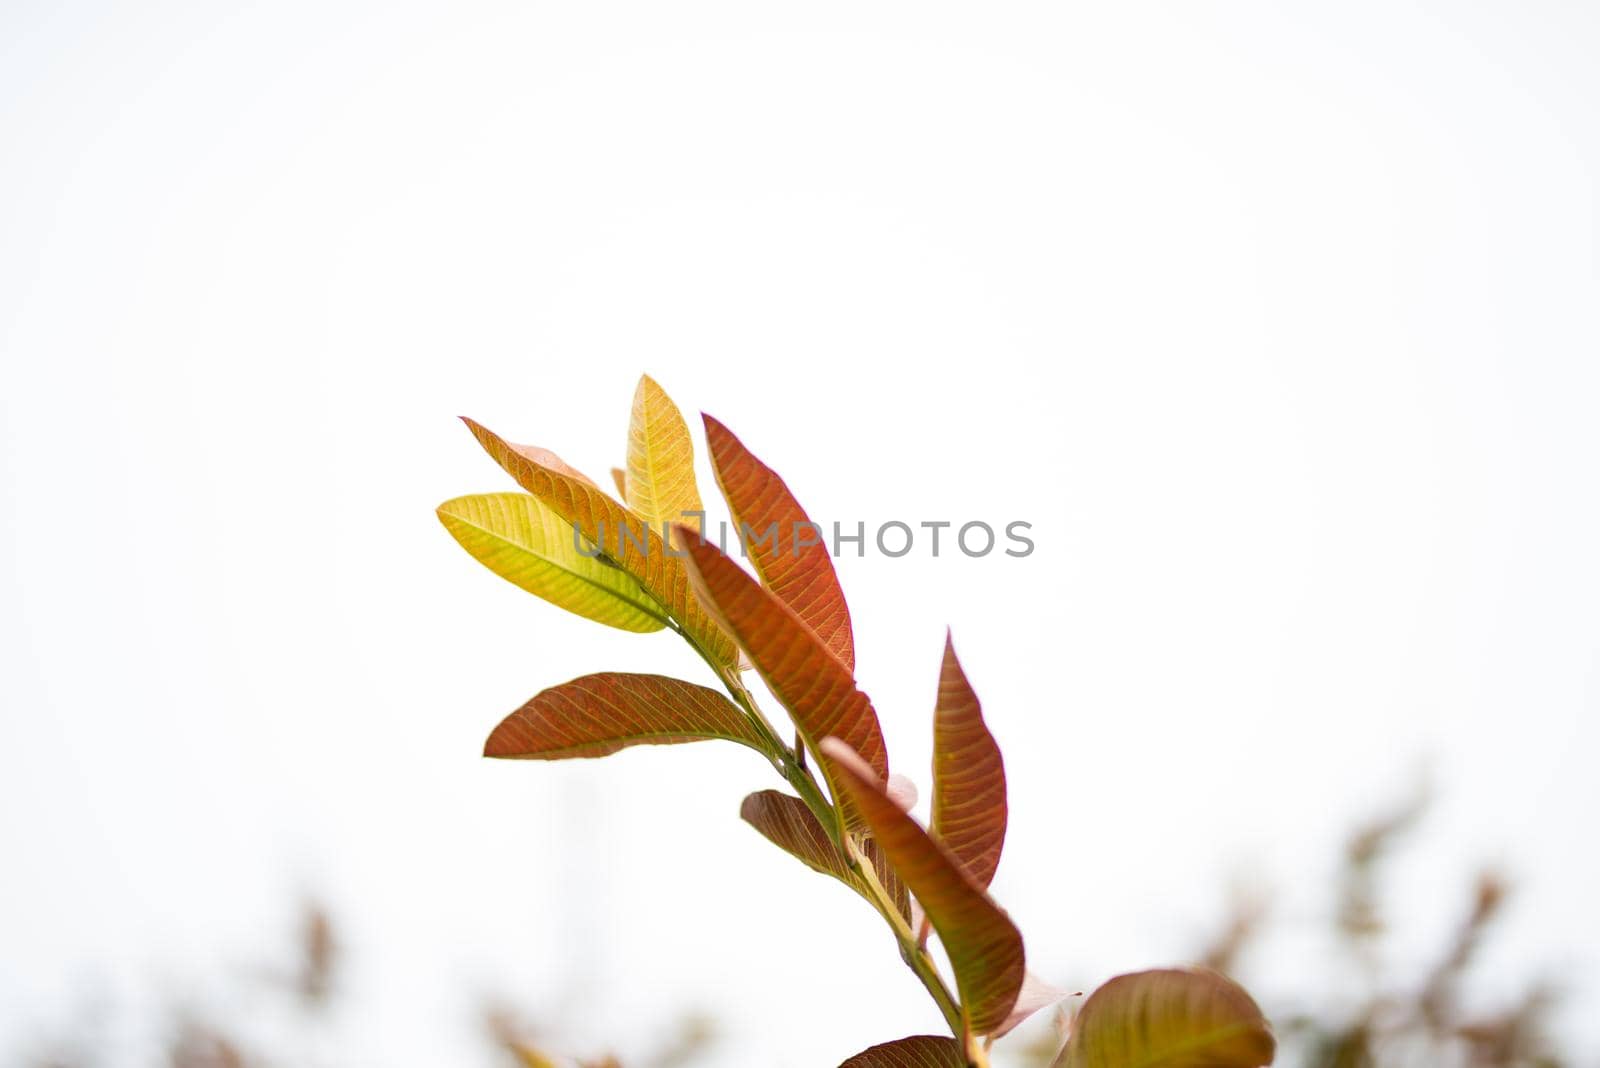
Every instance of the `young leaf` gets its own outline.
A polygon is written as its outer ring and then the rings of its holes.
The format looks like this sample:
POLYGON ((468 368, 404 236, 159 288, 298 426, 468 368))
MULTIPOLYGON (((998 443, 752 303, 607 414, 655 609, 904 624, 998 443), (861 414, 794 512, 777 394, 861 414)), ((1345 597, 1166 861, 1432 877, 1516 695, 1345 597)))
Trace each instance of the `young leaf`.
POLYGON ((1006 781, 1001 753, 983 720, 980 704, 961 667, 947 631, 935 711, 931 832, 981 887, 987 887, 992 880, 1001 855, 1007 823, 1006 781))
POLYGON ((637 581, 618 568, 580 552, 574 544, 572 527, 531 495, 508 492, 457 497, 440 505, 436 512, 446 529, 476 560, 498 575, 525 590, 575 614, 625 630, 641 632, 660 630, 666 624, 659 606, 642 591, 637 581))
POLYGON ((1259 1068, 1272 1064, 1276 1042, 1260 1010, 1242 987, 1221 975, 1207 970, 1163 969, 1124 975, 1110 980, 1093 993, 1076 1016, 1068 1043, 1055 1062, 1055 1068, 1259 1068))
POLYGON ((823 643, 853 672, 855 664, 851 618, 825 541, 780 477, 756 457, 722 424, 706 414, 703 418, 713 470, 737 528, 750 531, 745 548, 764 584, 822 639, 823 643))
MULTIPOLYGON (((856 688, 852 673, 786 605, 758 583, 735 562, 687 527, 678 527, 684 543, 691 582, 703 605, 744 651, 775 697, 787 708, 806 745, 814 750, 823 737, 836 736, 858 753, 881 779, 888 776, 888 761, 879 723, 869 699, 856 688)), ((836 797, 839 791, 826 764, 823 770, 836 797)))
POLYGON ((959 1043, 950 1037, 928 1036, 914 1036, 872 1047, 848 1059, 838 1068, 966 1068, 967 1062, 959 1043))
POLYGON ((820 752, 823 765, 834 769, 834 776, 862 814, 876 841, 926 913, 950 958, 967 1026, 976 1035, 991 1034, 1003 1025, 1016 1001, 1026 973, 1021 935, 1009 918, 967 874, 963 868, 886 794, 881 778, 838 738, 823 741, 820 752))
POLYGON ((678 408, 662 388, 647 375, 639 379, 632 406, 627 453, 625 491, 627 505, 658 531, 667 523, 693 523, 687 513, 701 513, 703 508, 694 477, 692 442, 687 426, 678 408))
MULTIPOLYGON (((771 842, 800 860, 815 871, 832 876, 866 894, 844 856, 802 799, 774 790, 763 790, 747 796, 741 806, 740 816, 771 842)), ((910 922, 909 899, 902 883, 875 842, 868 841, 865 850, 880 883, 895 902, 899 913, 910 922)))
POLYGON ((463 419, 484 449, 524 488, 565 522, 572 524, 587 541, 601 549, 606 559, 636 579, 641 589, 654 600, 679 624, 685 635, 718 664, 733 667, 737 662, 737 651, 731 639, 708 616, 689 589, 683 561, 669 553, 665 542, 638 517, 590 484, 533 461, 486 428, 469 419, 463 419))
POLYGON ((622 469, 613 467, 610 472, 617 491, 618 499, 626 501, 626 474, 622 469))
POLYGON ((1068 992, 1055 987, 1041 979, 1030 971, 1025 973, 1024 980, 1015 1002, 1005 1021, 994 1031, 993 1038, 997 1040, 1043 1009, 1059 1002, 1069 996, 1068 992))
POLYGON ((735 741, 760 750, 761 744, 746 715, 717 691, 664 676, 607 672, 584 676, 542 691, 510 715, 490 734, 484 749, 487 757, 546 760, 601 757, 634 745, 671 744, 712 739, 735 741))

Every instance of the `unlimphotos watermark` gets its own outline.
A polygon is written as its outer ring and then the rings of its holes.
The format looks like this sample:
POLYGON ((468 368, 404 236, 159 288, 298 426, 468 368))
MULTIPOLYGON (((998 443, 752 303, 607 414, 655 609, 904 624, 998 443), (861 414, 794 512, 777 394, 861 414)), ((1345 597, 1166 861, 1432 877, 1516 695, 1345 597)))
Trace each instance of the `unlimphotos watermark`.
MULTIPOLYGON (((820 524, 798 520, 786 526, 775 521, 761 528, 739 522, 737 536, 741 554, 748 557, 752 551, 798 555, 813 547, 822 545, 834 557, 845 555, 846 546, 853 547, 857 557, 864 557, 870 547, 887 558, 902 558, 919 549, 936 558, 953 548, 965 557, 982 558, 998 552, 1015 559, 1032 555, 1036 543, 1026 534, 1033 528, 1031 522, 1015 520, 997 526, 980 520, 959 523, 947 520, 920 521, 914 524, 897 519, 876 524, 871 530, 865 520, 856 522, 852 531, 847 524, 831 523, 831 534, 820 524)), ((585 557, 622 556, 629 547, 647 556, 656 542, 644 522, 608 525, 600 520, 594 538, 587 537, 573 524, 573 540, 576 551, 585 557)), ((673 543, 671 522, 663 522, 659 529, 661 551, 678 558, 688 554, 673 543)), ((683 525, 694 529, 708 542, 705 512, 685 512, 683 525)), ((717 546, 727 553, 731 531, 728 522, 718 522, 717 546)))

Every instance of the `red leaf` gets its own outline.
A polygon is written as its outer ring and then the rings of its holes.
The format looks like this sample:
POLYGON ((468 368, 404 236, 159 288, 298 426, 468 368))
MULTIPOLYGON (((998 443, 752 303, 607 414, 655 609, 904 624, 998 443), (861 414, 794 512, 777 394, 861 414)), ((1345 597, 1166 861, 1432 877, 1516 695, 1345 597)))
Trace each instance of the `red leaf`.
MULTIPOLYGON (((833 876, 872 899, 850 867, 847 860, 808 807, 800 798, 775 790, 763 790, 747 796, 741 806, 741 817, 769 840, 816 871, 833 876)), ((872 864, 878 880, 894 901, 901 915, 910 921, 909 899, 904 886, 876 843, 868 841, 864 850, 872 864)))
MULTIPOLYGON (((806 745, 814 751, 822 739, 834 735, 857 752, 881 778, 888 775, 888 762, 879 722, 868 697, 857 689, 852 673, 784 603, 758 583, 735 562, 688 527, 678 527, 686 548, 689 579, 706 610, 743 650, 776 698, 787 708, 806 745)), ((837 798, 841 795, 830 777, 829 784, 837 798)))
POLYGON ((881 779, 844 743, 831 737, 821 744, 821 758, 857 806, 877 842, 933 924, 950 959, 967 1024, 974 1034, 987 1035, 1004 1025, 1018 997, 1026 973, 1021 935, 1009 918, 970 877, 961 866, 887 795, 881 779))
POLYGON ((711 689, 664 676, 607 672, 584 676, 541 692, 505 719, 491 734, 484 748, 487 757, 549 760, 605 756, 632 745, 671 744, 719 738, 739 742, 760 750, 761 745, 747 717, 725 697, 711 689))
POLYGON ((1005 774, 1000 750, 984 722, 979 701, 964 674, 947 631, 935 713, 931 831, 980 886, 987 887, 993 879, 1002 851, 1008 817, 1005 774))
POLYGON ((708 415, 703 416, 712 467, 736 526, 752 533, 744 547, 764 584, 822 639, 823 643, 853 672, 855 662, 850 614, 825 540, 781 478, 754 455, 723 424, 708 415))
POLYGON ((838 1068, 967 1068, 967 1061, 962 1053, 960 1044, 951 1038, 936 1036, 914 1036, 872 1047, 848 1059, 838 1068))

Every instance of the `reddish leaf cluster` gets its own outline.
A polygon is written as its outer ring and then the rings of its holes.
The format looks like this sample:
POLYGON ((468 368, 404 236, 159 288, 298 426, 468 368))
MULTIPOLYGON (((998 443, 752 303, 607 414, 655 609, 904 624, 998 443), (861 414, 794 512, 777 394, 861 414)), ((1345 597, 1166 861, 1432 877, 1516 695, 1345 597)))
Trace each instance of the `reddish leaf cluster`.
MULTIPOLYGON (((541 692, 505 719, 488 738, 488 756, 531 759, 599 757, 629 746, 724 738, 760 751, 795 792, 761 791, 746 798, 740 815, 770 840, 816 871, 835 877, 871 903, 894 931, 903 957, 939 1006, 953 1037, 919 1036, 875 1047, 845 1062, 867 1068, 988 1065, 988 1044, 1052 998, 1026 973, 1022 935, 987 892, 1001 857, 1007 824, 1006 779, 1000 752, 947 635, 935 704, 932 821, 924 830, 889 793, 889 755, 873 703, 857 686, 851 617, 829 553, 820 540, 761 536, 814 526, 785 482, 719 421, 704 417, 711 466, 756 573, 754 577, 687 521, 703 517, 693 473, 693 445, 681 415, 660 386, 646 376, 634 398, 625 470, 612 469, 621 501, 544 449, 512 445, 469 419, 467 424, 484 448, 528 494, 516 501, 458 498, 440 509, 448 530, 481 562, 520 587, 578 614, 627 630, 674 629, 704 658, 728 695, 678 679, 613 672, 590 675, 541 692), (741 678, 752 667, 793 721, 795 742, 788 745, 760 710, 741 678), (950 962, 953 991, 925 945, 936 932, 950 962), (551 518, 572 528, 572 545, 547 535, 551 518)), ((1246 994, 1212 973, 1168 971, 1114 981, 1087 1002, 1060 1063, 1065 1065, 1253 1068, 1271 1062, 1272 1038, 1246 994), (1141 995, 1154 982, 1159 998, 1141 995)))

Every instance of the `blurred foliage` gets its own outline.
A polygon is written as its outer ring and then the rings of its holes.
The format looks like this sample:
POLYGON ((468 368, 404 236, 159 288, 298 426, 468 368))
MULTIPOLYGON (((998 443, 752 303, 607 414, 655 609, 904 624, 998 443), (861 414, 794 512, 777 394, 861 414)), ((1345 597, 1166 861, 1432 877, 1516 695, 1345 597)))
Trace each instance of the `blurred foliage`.
MULTIPOLYGON (((1488 868, 1463 889, 1460 921, 1414 983, 1393 983, 1385 962, 1391 959, 1387 937, 1395 926, 1386 901, 1390 864, 1428 809, 1428 792, 1418 789, 1411 798, 1357 827, 1347 838, 1340 867, 1331 930, 1336 957, 1318 965, 1311 1002, 1277 993, 1258 978, 1253 983, 1281 1039, 1278 1063, 1303 1068, 1564 1068, 1575 1063, 1555 1045, 1548 1024, 1557 994, 1548 984, 1536 983, 1496 1008, 1476 1011, 1463 998, 1481 948, 1506 907, 1510 887, 1501 873, 1488 868), (1352 962, 1361 982, 1353 992, 1343 978, 1352 962)), ((1211 941, 1199 953, 1200 962, 1226 974, 1246 973, 1241 961, 1270 935, 1271 904, 1258 890, 1237 890, 1211 941)), ((1049 1065, 1070 1021, 1062 1014, 1056 1033, 1039 1036, 1024 1054, 1023 1064, 1049 1065)))
MULTIPOLYGON (((1383 892, 1388 862, 1427 810, 1427 794, 1420 790, 1414 798, 1356 829, 1345 846, 1336 919, 1336 941, 1359 966, 1363 984, 1351 1010, 1345 991, 1325 1004, 1271 1006, 1279 1030, 1306 1068, 1389 1068, 1416 1065, 1465 1068, 1556 1068, 1573 1063, 1557 1049, 1547 1027, 1556 992, 1546 984, 1536 983, 1505 1004, 1487 1011, 1469 1007, 1463 994, 1482 946, 1506 905, 1510 887, 1501 872, 1485 868, 1463 892, 1462 916, 1445 944, 1437 950, 1419 983, 1391 984, 1384 969, 1386 936, 1392 928, 1383 892)), ((1215 960, 1228 967, 1260 927, 1261 913, 1232 921, 1210 951, 1215 960)))
MULTIPOLYGON (((1426 794, 1422 793, 1354 829, 1344 847, 1329 930, 1336 951, 1305 985, 1315 998, 1279 994, 1258 980, 1255 985, 1282 1041, 1278 1063, 1296 1068, 1570 1068, 1576 1063, 1552 1038, 1548 1022, 1558 994, 1549 984, 1536 983, 1491 1009, 1473 1008, 1466 997, 1481 950, 1507 907, 1511 889, 1502 874, 1488 869, 1462 890, 1459 921, 1414 982, 1392 983, 1384 973, 1388 936, 1399 922, 1388 907, 1391 864, 1427 810, 1426 794), (1352 962, 1361 981, 1355 990, 1345 978, 1352 962)), ((305 1068, 306 1055, 294 1048, 259 1048, 240 1023, 207 1017, 175 1005, 161 1029, 168 1037, 161 1057, 140 1062, 107 1048, 96 1012, 82 1014, 55 1039, 19 1061, 28 1068, 118 1068, 135 1064, 171 1068, 305 1068)), ((336 927, 326 908, 310 903, 302 909, 293 938, 293 967, 269 971, 271 994, 299 1029, 312 1032, 342 994, 343 956, 336 927)), ((484 1003, 480 1025, 488 1049, 477 1063, 504 1068, 623 1068, 624 1062, 608 1051, 574 1049, 560 1037, 575 1026, 573 1020, 546 1027, 537 1015, 504 999, 484 1003)), ((1248 888, 1237 891, 1197 960, 1219 971, 1235 975, 1272 934, 1272 910, 1266 897, 1248 888)), ((717 1042, 715 1022, 704 1015, 687 1015, 657 1049, 630 1056, 625 1068, 692 1068, 717 1042)), ((1054 1028, 1009 1045, 1012 1063, 1045 1066, 1055 1057, 1070 1020, 1061 1012, 1054 1028)), ((361 1063, 352 1057, 324 1059, 329 1065, 361 1063)))

